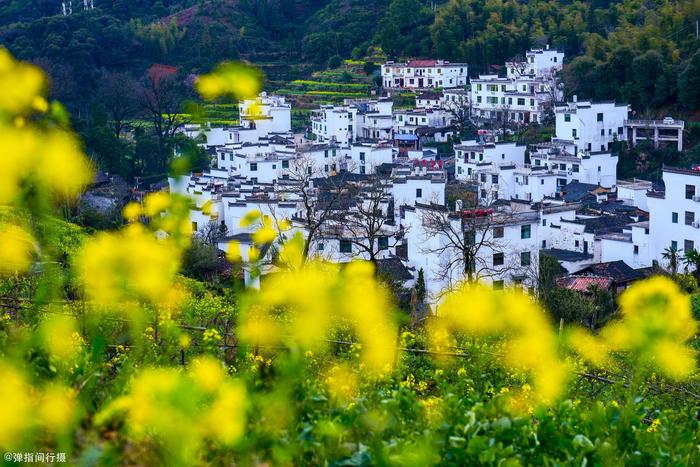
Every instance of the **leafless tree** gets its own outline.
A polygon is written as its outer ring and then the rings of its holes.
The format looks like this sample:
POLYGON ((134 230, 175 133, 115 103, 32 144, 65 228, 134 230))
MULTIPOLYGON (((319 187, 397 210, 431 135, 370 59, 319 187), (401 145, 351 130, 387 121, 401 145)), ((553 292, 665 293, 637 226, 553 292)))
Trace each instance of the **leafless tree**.
POLYGON ((165 163, 169 157, 170 143, 178 130, 184 126, 188 121, 181 113, 183 100, 184 86, 178 79, 176 75, 151 73, 146 79, 146 81, 139 94, 142 107, 149 118, 158 143, 159 155, 158 159, 161 169, 165 169, 165 163))
POLYGON ((421 221, 426 239, 424 253, 437 255, 440 259, 439 270, 435 272, 439 278, 450 284, 455 280, 473 283, 484 277, 491 277, 502 274, 513 268, 513 265, 506 264, 508 248, 503 231, 511 216, 507 213, 493 212, 489 209, 472 209, 460 212, 451 211, 441 206, 433 206, 423 210, 421 221), (493 256, 502 255, 502 264, 494 265, 493 256), (427 241, 430 237, 437 241, 427 241), (487 255, 491 251, 493 255, 487 255))
POLYGON ((360 252, 364 253, 369 261, 376 265, 382 250, 393 248, 403 239, 403 232, 398 231, 393 221, 393 210, 389 179, 381 177, 375 173, 368 176, 366 180, 358 185, 354 185, 350 192, 353 197, 353 202, 349 209, 336 213, 333 219, 337 226, 339 231, 343 233, 342 238, 355 245, 360 252))
POLYGON ((139 109, 139 104, 138 99, 139 93, 139 89, 136 82, 129 74, 125 73, 113 72, 106 71, 101 75, 97 96, 100 104, 106 111, 110 120, 112 129, 116 138, 119 138, 125 128, 125 123, 127 119, 134 116, 139 109))
POLYGON ((305 241, 303 253, 304 260, 308 259, 311 245, 314 240, 321 232, 322 228, 326 226, 348 194, 347 172, 342 172, 331 176, 319 167, 311 157, 303 155, 289 161, 289 167, 283 171, 283 176, 290 189, 298 198, 298 204, 299 208, 295 220, 301 224, 305 232, 305 241))
POLYGON ((455 100, 445 100, 442 106, 447 112, 449 112, 452 118, 452 124, 456 127, 458 134, 462 135, 465 129, 473 126, 471 119, 471 109, 468 98, 465 95, 455 100))

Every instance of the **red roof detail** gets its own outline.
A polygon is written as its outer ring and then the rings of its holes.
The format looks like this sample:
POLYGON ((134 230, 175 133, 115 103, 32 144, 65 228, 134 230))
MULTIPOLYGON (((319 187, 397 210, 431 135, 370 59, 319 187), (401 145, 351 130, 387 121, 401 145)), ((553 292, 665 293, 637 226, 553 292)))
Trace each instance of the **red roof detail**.
POLYGON ((612 279, 606 277, 586 276, 568 276, 557 279, 557 285, 561 287, 580 292, 589 292, 591 286, 597 286, 604 290, 610 288, 612 281, 612 279))
POLYGON ((173 66, 162 64, 153 64, 148 70, 147 75, 153 82, 157 82, 163 78, 169 76, 175 76, 178 72, 178 68, 173 66))
POLYGON ((437 60, 410 60, 407 64, 408 67, 414 67, 418 68, 427 67, 433 67, 437 65, 437 60))

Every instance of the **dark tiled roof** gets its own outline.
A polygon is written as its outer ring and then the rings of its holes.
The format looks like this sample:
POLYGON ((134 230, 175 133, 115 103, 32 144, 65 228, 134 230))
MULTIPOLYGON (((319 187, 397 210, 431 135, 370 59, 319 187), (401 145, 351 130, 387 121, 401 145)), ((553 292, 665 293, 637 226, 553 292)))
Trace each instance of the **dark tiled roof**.
POLYGON ((563 199, 568 202, 577 202, 582 200, 591 194, 592 191, 599 187, 597 186, 599 185, 576 182, 573 182, 566 185, 561 188, 561 192, 563 193, 562 198, 563 199))
POLYGON ((588 274, 603 277, 608 277, 612 279, 617 283, 625 283, 645 278, 648 274, 643 270, 636 270, 632 268, 623 261, 621 260, 609 262, 594 264, 587 267, 578 272, 581 274, 588 274))
POLYGON ((560 261, 572 262, 581 261, 593 258, 593 255, 575 251, 566 250, 562 249, 553 248, 551 249, 546 249, 540 250, 540 254, 550 256, 560 261))
MULTIPOLYGON (((585 219, 578 219, 572 222, 585 225, 584 231, 588 233, 597 233, 597 234, 617 231, 621 231, 627 224, 634 222, 632 218, 624 214, 618 214, 614 215, 604 215, 597 217, 585 219)), ((566 219, 561 221, 566 222, 566 219)))
POLYGON ((401 281, 402 282, 413 279, 413 275, 405 264, 397 257, 389 257, 389 258, 377 260, 377 269, 380 275, 387 277, 393 280, 401 281))
POLYGON ((608 277, 584 276, 567 276, 556 279, 556 284, 561 287, 580 292, 588 292, 592 286, 597 286, 603 289, 609 289, 612 284, 612 279, 608 277))

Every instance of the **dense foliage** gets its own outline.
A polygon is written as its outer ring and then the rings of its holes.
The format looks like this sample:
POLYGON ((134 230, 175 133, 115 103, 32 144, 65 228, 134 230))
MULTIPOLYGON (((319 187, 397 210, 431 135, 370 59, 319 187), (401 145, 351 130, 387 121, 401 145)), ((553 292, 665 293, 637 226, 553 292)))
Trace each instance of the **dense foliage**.
MULTIPOLYGON (((126 465, 261 464, 408 465, 658 464, 693 465, 700 463, 698 449, 697 296, 690 300, 671 279, 659 276, 635 285, 621 296, 615 320, 595 333, 571 325, 557 334, 535 299, 515 290, 498 291, 475 284, 464 284, 446 296, 438 314, 416 329, 407 328, 385 285, 375 279, 371 263, 355 262, 343 267, 303 257, 303 237, 288 235, 289 223, 250 212, 240 224, 255 231, 244 263, 239 245, 233 243, 226 256, 234 265, 257 275, 261 247, 272 243, 277 250, 276 268, 259 292, 213 291, 205 284, 180 276, 181 269, 201 263, 186 259, 192 244, 189 199, 159 191, 125 207, 123 228, 90 234, 57 218, 90 180, 91 167, 79 150, 60 104, 45 101, 43 74, 0 49, 0 87, 14 91, 0 94, 0 140, 5 158, 0 176, 0 360, 0 443, 6 463, 25 462, 24 453, 51 453, 75 464, 126 465)), ((196 81, 197 91, 210 98, 253 96, 257 90, 242 68, 228 64, 196 81)))

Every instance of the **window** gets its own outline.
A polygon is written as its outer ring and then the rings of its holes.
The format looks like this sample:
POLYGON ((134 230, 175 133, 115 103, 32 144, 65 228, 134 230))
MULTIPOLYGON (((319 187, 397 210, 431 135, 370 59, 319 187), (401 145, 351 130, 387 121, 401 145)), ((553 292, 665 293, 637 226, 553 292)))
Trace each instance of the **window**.
POLYGON ((318 243, 317 246, 317 250, 319 251, 323 251, 324 249, 324 243, 318 243))
POLYGON ((386 236, 382 236, 378 238, 378 249, 381 250, 386 250, 389 248, 389 244, 388 237, 386 236))
POLYGON ((531 225, 527 224, 529 225, 522 225, 521 228, 521 239, 529 239, 531 236, 531 225))
POLYGON ((638 245, 634 245, 633 250, 634 254, 637 255, 639 254, 639 247, 638 245))
POLYGON ((677 241, 672 241, 671 244, 671 249, 677 251, 677 247, 678 247, 677 241))
POLYGON ((572 136, 573 138, 577 138, 577 129, 572 129, 572 136))
POLYGON ((686 185, 685 188, 685 198, 688 199, 693 199, 693 198, 695 195, 696 190, 694 185, 686 185))
POLYGON ((496 290, 503 290, 504 286, 504 281, 502 280, 497 280, 493 281, 493 289, 496 290))
POLYGON ((527 252, 521 252, 520 255, 521 266, 530 266, 531 262, 531 254, 528 250, 527 252))
POLYGON ((421 198, 422 196, 422 190, 423 189, 419 188, 417 189, 416 190, 416 198, 421 198))
POLYGON ((542 219, 542 226, 546 226, 547 225, 547 221, 546 219, 542 219))
POLYGON ((601 136, 605 136, 605 130, 603 129, 601 129, 601 136))
POLYGON ((365 166, 363 165, 361 166, 360 167, 360 174, 365 174, 366 172, 365 166))
POLYGON ((580 243, 579 240, 575 240, 575 248, 579 248, 580 243))
POLYGON ((276 164, 272 164, 272 168, 273 170, 276 169, 276 164))
POLYGON ((542 240, 542 247, 543 249, 546 248, 547 244, 546 245, 546 240, 542 240))
POLYGON ((617 129, 617 133, 618 135, 622 135, 624 130, 623 131, 623 127, 618 127, 617 129))
POLYGON ((691 211, 686 211, 685 214, 685 225, 691 225, 694 223, 695 219, 695 213, 691 211))
POLYGON ((250 166, 250 171, 257 171, 257 163, 251 163, 250 166))
POLYGON ((327 164, 324 165, 324 170, 325 172, 329 172, 329 165, 327 164))
POLYGON ((348 240, 340 240, 340 253, 352 253, 352 245, 350 241, 348 240))
POLYGON ((602 113, 597 113, 597 121, 599 122, 603 122, 604 114, 602 113))
POLYGON ((500 253, 494 253, 493 256, 493 266, 502 266, 504 263, 504 254, 499 252, 500 253))
POLYGON ((484 173, 480 174, 480 181, 483 183, 487 182, 486 181, 486 174, 482 174, 484 173))
POLYGON ((482 98, 481 96, 477 96, 477 103, 481 103, 482 102, 482 98))
POLYGON ((672 223, 678 223, 678 213, 676 212, 672 212, 672 223))
POLYGON ((542 185, 544 185, 545 180, 544 179, 540 179, 541 186, 542 185))
POLYGON ((192 230, 193 232, 197 232, 198 230, 198 226, 197 222, 193 221, 191 225, 192 225, 192 230))
POLYGON ((225 160, 225 154, 223 153, 221 153, 221 160, 225 160))
POLYGON ((577 164, 573 164, 572 166, 572 170, 574 173, 578 173, 579 171, 579 165, 577 164))
POLYGON ((491 180, 492 184, 498 184, 499 178, 498 180, 498 175, 492 175, 491 180))
POLYGON ((504 227, 500 226, 501 227, 494 227, 493 230, 493 238, 503 238, 504 236, 504 227))
POLYGON ((359 159, 364 162, 365 160, 365 154, 364 152, 360 152, 359 155, 359 159))
POLYGON ((517 101, 517 105, 522 106, 526 105, 525 104, 525 98, 518 98, 517 101))
POLYGON ((288 169, 289 167, 289 162, 288 160, 284 160, 283 162, 282 160, 282 168, 284 169, 288 169))
POLYGON ((570 122, 571 120, 571 114, 566 113, 565 115, 564 113, 564 121, 566 122, 570 122))
POLYGON ((329 154, 328 150, 324 150, 324 158, 328 158, 329 154))
POLYGON ((685 240, 684 243, 684 251, 686 254, 691 251, 694 251, 695 249, 693 240, 685 240))

